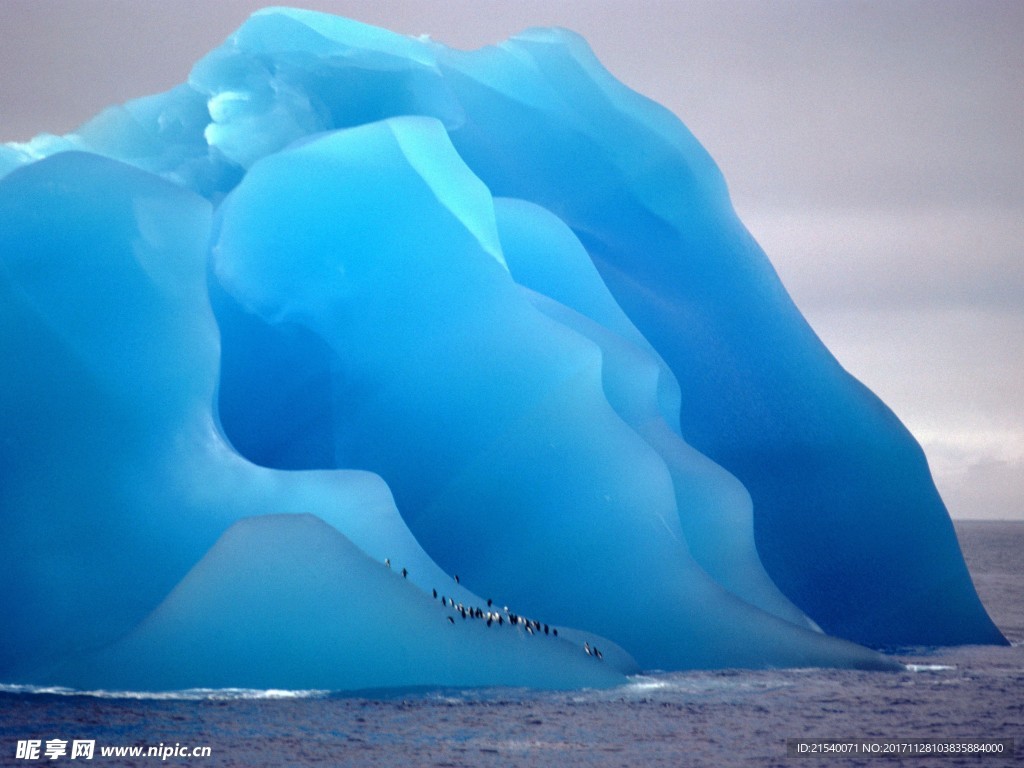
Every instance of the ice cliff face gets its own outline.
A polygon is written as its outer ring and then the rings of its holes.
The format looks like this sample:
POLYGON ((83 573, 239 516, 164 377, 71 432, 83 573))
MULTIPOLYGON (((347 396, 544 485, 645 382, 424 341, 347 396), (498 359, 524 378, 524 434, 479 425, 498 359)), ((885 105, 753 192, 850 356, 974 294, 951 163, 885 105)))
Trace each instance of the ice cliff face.
POLYGON ((0 588, 10 619, 0 644, 0 680, 111 687, 249 686, 354 689, 411 685, 610 685, 639 668, 787 665, 890 666, 891 662, 853 642, 877 646, 1002 641, 975 594, 920 449, 891 413, 834 361, 795 309, 760 249, 736 219, 715 164, 674 116, 613 80, 578 37, 564 31, 533 30, 496 47, 466 53, 309 11, 268 8, 196 65, 186 85, 106 111, 74 134, 0 147, 0 352, 8 364, 0 380, 0 537, 4 551, 0 588))

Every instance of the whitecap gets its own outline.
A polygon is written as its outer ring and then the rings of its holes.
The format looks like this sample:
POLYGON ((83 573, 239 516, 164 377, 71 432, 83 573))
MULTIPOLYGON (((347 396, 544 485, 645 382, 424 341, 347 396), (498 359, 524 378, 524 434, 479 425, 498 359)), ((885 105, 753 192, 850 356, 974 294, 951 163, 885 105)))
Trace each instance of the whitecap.
POLYGON ((98 690, 85 690, 56 686, 45 686, 18 684, 0 684, 0 693, 37 695, 79 696, 107 699, 138 700, 180 700, 187 701, 210 700, 232 700, 259 699, 263 700, 284 699, 324 698, 331 695, 333 691, 317 689, 296 690, 278 689, 218 688, 199 688, 165 691, 98 690))
POLYGON ((953 665, 933 664, 912 664, 904 664, 905 670, 912 672, 923 672, 946 671, 955 670, 957 666, 953 665))

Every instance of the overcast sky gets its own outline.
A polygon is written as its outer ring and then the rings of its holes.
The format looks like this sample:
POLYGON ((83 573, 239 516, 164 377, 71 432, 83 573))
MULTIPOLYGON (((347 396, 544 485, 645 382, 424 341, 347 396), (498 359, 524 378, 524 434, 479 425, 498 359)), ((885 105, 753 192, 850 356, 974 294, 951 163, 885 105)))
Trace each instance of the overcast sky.
MULTIPOLYGON (((561 25, 583 33, 612 74, 673 110, 707 147, 725 174, 741 217, 765 249, 799 306, 841 362, 885 400, 923 443, 939 487, 954 517, 1024 518, 1024 3, 1013 0, 886 2, 649 1, 477 0, 324 0, 300 3, 466 49, 494 42, 529 26, 561 25)), ((186 79, 191 63, 217 45, 261 3, 244 1, 0 0, 0 140, 24 140, 39 132, 67 132, 108 105, 166 89, 186 79)))

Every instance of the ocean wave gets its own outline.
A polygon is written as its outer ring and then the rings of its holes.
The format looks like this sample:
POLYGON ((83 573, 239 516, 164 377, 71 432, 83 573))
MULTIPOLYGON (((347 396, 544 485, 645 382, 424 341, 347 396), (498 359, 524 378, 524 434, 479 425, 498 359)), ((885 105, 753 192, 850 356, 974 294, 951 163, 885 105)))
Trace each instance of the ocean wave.
POLYGON ((930 672, 955 670, 957 667, 954 665, 909 663, 904 665, 905 671, 916 672, 930 672))
POLYGON ((333 691, 316 689, 302 690, 231 688, 200 688, 165 691, 83 690, 58 686, 44 686, 21 684, 0 684, 0 694, 41 695, 130 700, 181 700, 185 701, 214 700, 261 700, 326 698, 333 695, 333 691))

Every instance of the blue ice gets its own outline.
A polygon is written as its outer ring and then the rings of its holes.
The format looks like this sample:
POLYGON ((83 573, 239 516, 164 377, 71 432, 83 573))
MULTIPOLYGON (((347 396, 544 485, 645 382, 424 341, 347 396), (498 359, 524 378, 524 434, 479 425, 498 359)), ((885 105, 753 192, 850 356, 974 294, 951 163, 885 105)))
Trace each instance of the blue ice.
POLYGON ((271 8, 256 14, 173 90, 110 108, 72 134, 0 147, 0 352, 8 363, 0 380, 0 539, 4 552, 0 588, 9 626, 0 640, 0 680, 101 688, 259 687, 357 689, 428 685, 602 686, 640 669, 810 665, 891 668, 891 659, 865 647, 1003 641, 975 593, 920 448, 889 410, 837 364, 794 307, 764 254, 733 213, 724 181, 712 160, 675 116, 614 80, 579 37, 562 30, 530 30, 497 46, 465 52, 319 13, 271 8), (538 622, 508 627, 511 613, 538 622))

